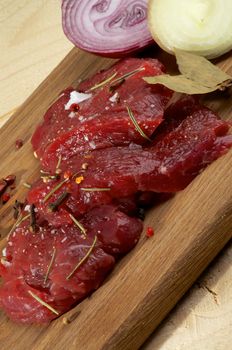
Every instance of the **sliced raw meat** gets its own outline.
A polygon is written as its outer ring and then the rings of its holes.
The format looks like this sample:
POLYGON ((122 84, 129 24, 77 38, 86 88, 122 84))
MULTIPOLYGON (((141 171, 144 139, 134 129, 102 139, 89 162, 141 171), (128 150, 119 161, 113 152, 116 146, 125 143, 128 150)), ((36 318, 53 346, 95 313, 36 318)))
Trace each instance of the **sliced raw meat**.
MULTIPOLYGON (((32 146, 41 160, 44 156, 48 162, 51 157, 58 159, 60 155, 64 158, 80 151, 114 145, 120 145, 127 144, 132 141, 138 143, 143 143, 147 141, 136 131, 127 113, 126 106, 130 106, 139 124, 146 134, 150 136, 163 119, 164 108, 172 95, 171 91, 161 86, 148 85, 142 78, 149 75, 158 75, 163 73, 164 69, 162 65, 158 60, 152 59, 141 59, 131 58, 123 60, 116 64, 108 70, 98 74, 91 79, 92 86, 115 73, 117 78, 138 69, 143 69, 133 75, 128 77, 116 90, 116 92, 111 92, 109 88, 110 82, 102 87, 91 92, 92 97, 80 103, 77 111, 69 110, 65 109, 69 101, 71 89, 65 91, 63 95, 50 107, 44 117, 44 121, 37 129, 32 138, 32 146)), ((89 88, 89 81, 80 85, 82 91, 84 87, 89 88)))
MULTIPOLYGON (((85 123, 81 126, 59 136, 46 149, 42 160, 42 164, 46 169, 51 162, 56 164, 60 155, 63 160, 66 160, 76 153, 81 157, 81 152, 118 145, 126 145, 132 142, 139 144, 145 143, 146 141, 135 128, 127 112, 126 106, 122 106, 120 114, 112 119, 107 115, 102 114, 100 121, 98 119, 94 119, 85 123)), ((196 103, 196 99, 188 96, 166 110, 165 115, 166 122, 162 123, 161 126, 166 130, 171 127, 169 117, 177 114, 176 119, 172 118, 171 122, 177 126, 187 115, 195 110, 202 108, 199 104, 196 103)), ((147 134, 150 138, 154 127, 154 120, 153 116, 143 114, 140 118, 140 126, 147 134), (151 128, 148 126, 151 122, 151 128)), ((157 127, 162 120, 157 118, 157 127)))
POLYGON ((115 265, 115 259, 131 250, 137 244, 142 228, 141 220, 129 217, 112 206, 101 206, 88 213, 80 222, 86 230, 86 238, 78 227, 73 224, 69 226, 63 225, 61 229, 55 229, 44 222, 34 233, 29 231, 29 221, 25 220, 10 236, 6 250, 6 262, 1 265, 1 274, 5 282, 0 290, 0 303, 10 317, 14 320, 28 323, 33 322, 46 322, 58 316, 50 311, 31 296, 30 291, 52 307, 61 314, 70 309, 71 306, 81 300, 98 287, 115 265), (92 246, 92 251, 83 264, 72 273, 79 261, 85 257, 92 246), (47 269, 54 257, 51 269, 47 269), (97 238, 94 247, 95 234, 97 238))
MULTIPOLYGON (((130 196, 140 191, 166 192, 171 193, 184 189, 205 166, 210 163, 228 150, 232 144, 232 136, 227 134, 229 127, 228 123, 219 119, 215 114, 205 107, 193 105, 190 115, 179 118, 175 115, 169 118, 169 122, 165 123, 160 129, 150 147, 143 148, 139 146, 121 147, 114 147, 91 152, 87 158, 74 157, 61 163, 61 168, 69 169, 73 174, 80 171, 83 163, 88 162, 88 168, 82 172, 83 180, 80 184, 76 184, 75 179, 71 179, 52 195, 47 201, 43 202, 44 197, 60 182, 56 181, 45 184, 41 181, 30 190, 27 198, 29 203, 35 203, 39 211, 55 225, 59 225, 59 218, 62 210, 64 220, 70 210, 77 216, 81 215, 90 209, 100 204, 109 204, 115 198, 130 196), (66 189, 71 195, 57 213, 48 213, 48 203, 55 201, 66 189)), ((172 108, 177 112, 177 105, 169 108, 169 115, 172 108)), ((54 170, 55 163, 50 170, 54 170)), ((185 103, 192 103, 191 100, 185 103)))
POLYGON ((88 295, 98 287, 113 268, 117 259, 131 250, 137 244, 142 228, 142 222, 138 219, 130 216, 138 215, 138 207, 148 206, 153 202, 164 200, 173 193, 185 188, 203 168, 232 147, 232 135, 228 135, 229 123, 221 120, 213 112, 199 104, 195 98, 186 97, 164 110, 172 94, 169 90, 159 85, 149 85, 142 80, 143 76, 162 74, 164 70, 158 60, 133 58, 120 61, 109 69, 80 84, 78 92, 68 88, 50 108, 32 138, 32 144, 43 165, 44 177, 32 185, 26 200, 27 204, 23 210, 23 215, 27 215, 33 203, 35 223, 32 228, 28 217, 11 233, 0 267, 3 284, 0 288, 0 303, 12 320, 28 323, 43 323, 55 318, 69 309, 88 295), (126 106, 130 107, 140 127, 152 142, 141 136, 128 116, 126 106), (138 69, 135 73, 116 86, 112 80, 138 69), (107 84, 97 89, 90 89, 95 85, 114 75, 107 84), (73 95, 84 100, 77 105, 73 99, 73 95), (114 86, 113 92, 108 88, 114 86))

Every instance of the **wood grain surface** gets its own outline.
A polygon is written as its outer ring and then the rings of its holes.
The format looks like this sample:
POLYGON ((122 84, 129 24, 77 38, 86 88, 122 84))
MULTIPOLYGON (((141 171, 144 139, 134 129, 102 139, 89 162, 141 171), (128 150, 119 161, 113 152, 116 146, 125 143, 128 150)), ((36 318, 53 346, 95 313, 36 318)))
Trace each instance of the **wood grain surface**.
MULTIPOLYGON (((151 239, 142 237, 137 247, 124 259, 118 265, 107 281, 94 295, 77 306, 69 313, 81 312, 70 325, 64 325, 61 318, 44 328, 32 326, 26 327, 14 325, 1 314, 0 323, 9 336, 0 342, 8 349, 17 339, 17 349, 23 349, 26 342, 31 349, 63 349, 68 345, 69 349, 137 349, 145 340, 192 284, 208 264, 230 239, 232 230, 232 157, 230 152, 209 167, 186 189, 164 204, 150 211, 144 224, 154 226, 157 234, 151 239)), ((62 89, 69 85, 75 86, 80 78, 91 76, 96 71, 109 65, 113 60, 99 58, 73 49, 65 59, 21 107, 16 114, 1 130, 1 139, 5 140, 0 150, 1 168, 1 176, 7 173, 16 173, 18 182, 15 194, 1 210, 3 220, 1 224, 5 229, 11 222, 11 207, 15 199, 24 197, 23 181, 32 182, 39 174, 39 162, 34 159, 30 144, 30 138, 35 124, 42 119, 44 112, 62 89), (15 140, 23 135, 25 143, 21 149, 16 151, 14 145, 15 140)), ((229 99, 221 96, 217 100, 215 95, 213 102, 224 114, 230 105, 229 99)), ((226 63, 230 68, 230 58, 226 63)))
MULTIPOLYGON (((152 244, 152 252, 146 248, 147 242, 141 242, 141 246, 123 261, 103 288, 108 292, 107 302, 102 314, 103 323, 101 329, 97 323, 93 332, 97 337, 98 343, 89 343, 85 349, 95 349, 101 340, 110 349, 109 342, 116 338, 119 342, 116 348, 120 348, 122 339, 131 325, 130 315, 138 317, 140 324, 135 327, 135 344, 129 343, 127 349, 136 349, 144 337, 150 332, 152 327, 145 327, 150 317, 155 325, 165 313, 160 305, 165 295, 160 295, 154 305, 142 315, 138 314, 140 301, 136 297, 132 297, 133 307, 128 305, 130 300, 129 283, 125 283, 123 307, 113 292, 111 300, 111 287, 120 290, 120 283, 115 284, 111 281, 122 277, 122 282, 128 275, 122 276, 120 270, 129 271, 130 260, 138 257, 139 251, 144 252, 144 264, 137 263, 131 268, 136 268, 135 276, 139 282, 131 281, 131 287, 140 299, 142 291, 136 288, 147 289, 147 293, 143 294, 145 304, 158 295, 149 294, 149 286, 145 278, 149 279, 151 274, 156 276, 160 287, 163 286, 162 277, 157 270, 164 259, 157 250, 160 246, 163 235, 170 237, 176 225, 181 231, 186 230, 186 234, 192 235, 191 226, 195 222, 190 211, 192 201, 198 202, 199 186, 203 186, 201 214, 207 221, 207 230, 210 240, 218 233, 224 238, 229 239, 231 230, 226 233, 221 232, 220 224, 225 228, 223 221, 224 209, 220 217, 215 216, 216 224, 208 221, 208 211, 211 211, 211 201, 215 201, 219 206, 229 200, 230 204, 226 211, 230 212, 231 204, 231 154, 212 165, 206 172, 210 171, 209 176, 204 174, 188 188, 165 206, 158 208, 152 221, 157 229, 157 236, 152 244), (169 212, 173 207, 185 209, 185 193, 190 202, 187 206, 188 219, 181 228, 176 221, 182 219, 182 215, 173 217, 169 212), (118 318, 115 313, 112 328, 106 317, 118 308, 125 315, 118 318), (227 192, 223 198, 225 188, 218 187, 225 177, 229 177, 227 192), (171 234, 167 222, 171 218, 175 222, 171 226, 171 234), (211 238, 210 230, 218 230, 211 238), (122 327, 114 331, 117 322, 122 327), (146 265, 153 268, 148 272, 146 265), (166 231, 162 230, 165 223, 166 231), (118 303, 113 305, 113 299, 118 303), (156 260, 152 259, 157 253, 156 260), (227 162, 228 168, 223 166, 227 162), (212 176, 214 181, 211 185, 212 176)), ((1 112, 5 113, 17 107, 23 100, 61 58, 71 45, 61 34, 59 6, 58 1, 4 1, 0 0, 0 46, 1 56, 0 67, 1 71, 0 82, 1 112), (56 48, 50 50, 53 40, 60 36, 56 48)), ((232 255, 232 246, 227 246, 215 263, 192 289, 178 306, 143 347, 145 349, 211 349, 220 350, 229 349, 232 338, 231 333, 232 308, 231 295, 232 285, 231 281, 232 271, 231 265, 232 255)), ((15 170, 21 183, 36 176, 38 164, 32 156, 28 141, 33 128, 47 107, 62 88, 78 78, 79 66, 83 67, 83 59, 77 57, 77 50, 69 58, 70 67, 64 67, 64 76, 57 70, 50 80, 47 80, 21 111, 17 113, 0 135, 1 145, 1 176, 15 170), (18 134, 25 139, 26 143, 22 150, 15 152, 13 143, 18 134), (72 69, 78 71, 74 77, 71 73, 72 69)), ((1 349, 50 349, 53 345, 54 349, 63 349, 66 343, 71 349, 80 349, 79 344, 75 346, 76 339, 75 335, 82 326, 82 321, 88 318, 88 323, 84 322, 87 331, 91 330, 94 314, 99 312, 95 306, 103 292, 98 291, 91 299, 86 301, 86 309, 82 319, 78 316, 76 323, 65 326, 59 321, 49 327, 24 327, 11 324, 3 314, 0 321, 1 333, 1 349), (64 343, 58 333, 61 329, 64 335, 64 343), (72 330, 67 329, 70 325, 72 330)), ((20 184, 17 193, 10 203, 1 212, 0 228, 2 235, 6 234, 11 222, 11 204, 17 196, 23 198, 25 190, 20 184)), ((231 116, 231 98, 215 96, 209 98, 209 103, 222 112, 224 116, 231 116)), ((166 302, 173 301, 172 293, 181 294, 193 276, 186 276, 187 282, 182 280, 170 286, 169 295, 166 302)), ((223 244, 216 236, 214 244, 218 247, 211 248, 209 239, 210 252, 213 256, 223 244)), ((96 58, 89 56, 89 69, 81 72, 82 76, 89 74, 96 58)), ((170 268, 169 274, 171 281, 176 275, 177 271, 170 268)), ((108 63, 107 59, 96 63, 95 69, 108 63)), ((171 249, 163 246, 160 252, 167 252, 171 249)), ((228 69, 231 63, 226 63, 223 69, 228 69)), ((202 238, 202 233, 198 232, 198 239, 202 238)), ((186 270, 186 266, 180 269, 181 273, 186 270)), ((194 279, 200 271, 194 273, 194 279)), ((92 335, 88 332, 88 341, 92 335)), ((1 120, 8 119, 9 114, 1 120)), ((197 256, 204 253, 200 250, 197 256)), ((178 250, 173 257, 177 258, 178 250)), ((84 336, 82 331, 78 336, 84 336)))

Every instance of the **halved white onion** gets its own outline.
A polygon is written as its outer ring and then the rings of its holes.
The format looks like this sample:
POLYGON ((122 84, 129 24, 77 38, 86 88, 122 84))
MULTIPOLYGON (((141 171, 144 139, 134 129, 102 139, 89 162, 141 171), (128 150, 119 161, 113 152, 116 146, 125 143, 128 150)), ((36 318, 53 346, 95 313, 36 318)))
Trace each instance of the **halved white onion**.
POLYGON ((148 17, 150 30, 155 41, 166 51, 172 53, 175 48, 187 51, 210 58, 215 58, 231 50, 232 48, 232 0, 150 0, 148 7, 148 17))

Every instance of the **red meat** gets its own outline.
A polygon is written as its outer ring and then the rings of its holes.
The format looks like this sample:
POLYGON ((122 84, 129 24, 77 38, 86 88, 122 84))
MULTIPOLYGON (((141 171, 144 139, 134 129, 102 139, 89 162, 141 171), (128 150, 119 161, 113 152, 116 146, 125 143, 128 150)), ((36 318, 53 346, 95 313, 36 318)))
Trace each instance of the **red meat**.
MULTIPOLYGON (((136 130, 128 115, 126 105, 130 106, 139 124, 146 134, 150 136, 163 119, 164 108, 172 95, 171 91, 161 86, 148 85, 142 78, 145 76, 162 74, 164 69, 160 62, 154 59, 148 59, 144 60, 133 58, 121 61, 108 70, 98 74, 91 79, 91 86, 92 86, 115 73, 117 78, 129 72, 142 68, 143 70, 127 78, 122 85, 118 86, 117 90, 120 100, 115 99, 111 100, 115 93, 109 91, 109 84, 93 91, 90 99, 84 101, 79 104, 79 109, 76 113, 69 110, 65 110, 65 106, 69 100, 70 93, 73 89, 67 89, 64 93, 49 109, 44 117, 44 121, 37 129, 32 138, 32 145, 38 156, 46 163, 50 158, 58 160, 59 156, 66 158, 80 151, 88 150, 116 145, 121 145, 128 144, 132 141, 141 144, 147 141, 136 130)), ((90 87, 90 81, 80 84, 80 90, 90 87)))
POLYGON ((69 309, 99 287, 107 275, 113 268, 117 259, 131 250, 137 244, 143 226, 139 219, 131 217, 138 214, 138 208, 165 199, 172 194, 185 188, 201 170, 228 150, 232 145, 232 135, 228 135, 229 123, 221 120, 213 112, 199 104, 196 99, 187 96, 164 110, 172 94, 169 90, 159 85, 150 85, 144 82, 142 76, 163 74, 164 68, 157 60, 129 58, 121 61, 107 70, 80 84, 79 91, 92 92, 92 97, 66 110, 72 89, 67 89, 50 108, 44 116, 44 121, 37 129, 32 138, 32 144, 42 163, 47 178, 38 180, 29 191, 26 200, 28 204, 24 209, 23 215, 27 214, 29 206, 33 204, 35 221, 33 233, 28 219, 23 221, 10 235, 0 268, 3 284, 0 288, 0 303, 5 311, 13 320, 28 323, 43 323, 55 318, 69 309), (109 88, 113 80, 99 89, 90 90, 92 86, 111 76, 114 72, 118 78, 139 68, 143 69, 116 86, 113 93, 109 88), (152 142, 141 136, 128 116, 126 106, 130 107, 140 127, 152 142), (121 100, 111 99, 116 90, 121 100), (57 159, 61 159, 58 176, 57 171, 57 159))
MULTIPOLYGON (((228 150, 232 144, 232 136, 227 134, 229 127, 228 123, 219 119, 213 112, 206 108, 192 103, 191 99, 184 102, 190 104, 185 113, 178 115, 171 116, 171 110, 178 111, 177 107, 183 105, 183 101, 169 108, 166 121, 156 133, 156 137, 149 147, 144 148, 140 146, 120 147, 114 147, 91 152, 88 158, 73 157, 66 161, 62 162, 61 168, 68 169, 75 173, 81 170, 82 163, 87 162, 89 167, 83 172, 83 180, 80 184, 76 184, 74 178, 67 182, 47 201, 43 203, 43 199, 61 180, 45 184, 41 181, 30 190, 27 198, 29 203, 34 203, 47 219, 55 225, 62 225, 63 221, 68 223, 69 219, 68 211, 77 216, 81 215, 97 205, 111 203, 113 199, 132 195, 139 191, 147 191, 171 193, 184 189, 205 166, 210 163, 228 150), (48 205, 59 197, 65 189, 70 195, 65 204, 55 213, 48 212, 48 205), (61 223, 59 220, 62 214, 61 223)), ((51 168, 54 169, 55 163, 51 168)))
POLYGON ((10 236, 6 250, 6 262, 1 267, 1 273, 5 283, 0 290, 0 301, 3 308, 13 320, 29 323, 34 322, 43 323, 58 316, 42 305, 29 294, 29 290, 61 314, 70 309, 71 306, 81 300, 94 290, 98 288, 115 264, 115 259, 131 250, 138 241, 142 228, 142 224, 139 219, 131 218, 119 211, 113 206, 102 206, 90 212, 80 221, 86 231, 86 238, 75 224, 68 226, 63 225, 61 229, 55 229, 44 222, 35 233, 31 233, 28 228, 30 222, 26 219, 10 236), (97 240, 90 255, 71 277, 67 279, 70 273, 81 259, 85 256, 93 243, 96 234, 97 240), (54 259, 47 280, 45 278, 53 253, 54 259))

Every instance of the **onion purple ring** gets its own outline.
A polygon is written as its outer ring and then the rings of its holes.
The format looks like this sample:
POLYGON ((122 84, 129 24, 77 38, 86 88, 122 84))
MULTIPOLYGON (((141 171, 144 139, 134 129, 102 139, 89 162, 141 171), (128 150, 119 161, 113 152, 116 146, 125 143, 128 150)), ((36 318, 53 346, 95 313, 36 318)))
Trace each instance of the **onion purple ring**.
POLYGON ((122 57, 138 51, 154 42, 149 31, 147 21, 147 6, 148 0, 62 0, 62 21, 64 33, 73 44, 79 48, 100 55, 110 57, 122 57))

